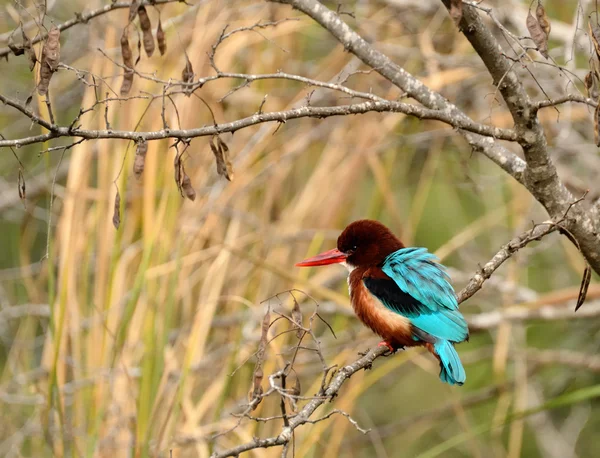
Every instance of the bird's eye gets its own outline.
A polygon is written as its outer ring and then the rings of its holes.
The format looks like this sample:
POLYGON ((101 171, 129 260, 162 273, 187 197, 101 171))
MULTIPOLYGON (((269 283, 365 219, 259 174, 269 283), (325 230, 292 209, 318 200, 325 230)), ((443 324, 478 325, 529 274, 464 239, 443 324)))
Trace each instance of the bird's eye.
POLYGON ((351 254, 352 254, 356 251, 357 247, 358 246, 354 245, 347 251, 351 254))

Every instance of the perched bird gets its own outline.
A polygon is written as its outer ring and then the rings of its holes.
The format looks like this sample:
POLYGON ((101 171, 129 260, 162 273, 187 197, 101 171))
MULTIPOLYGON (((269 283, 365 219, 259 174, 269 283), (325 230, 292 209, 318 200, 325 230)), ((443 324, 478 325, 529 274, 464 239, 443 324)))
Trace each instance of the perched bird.
POLYGON ((453 344, 468 340, 468 329, 466 321, 458 309, 458 303, 444 266, 439 263, 437 258, 425 248, 407 247, 384 225, 374 220, 360 220, 352 223, 342 232, 337 241, 338 247, 295 264, 300 267, 317 266, 340 263, 346 266, 349 272, 348 283, 352 306, 359 320, 384 339, 379 345, 385 345, 393 352, 401 348, 415 346, 425 346, 440 362, 440 380, 453 385, 462 385, 466 379, 466 374, 453 344))

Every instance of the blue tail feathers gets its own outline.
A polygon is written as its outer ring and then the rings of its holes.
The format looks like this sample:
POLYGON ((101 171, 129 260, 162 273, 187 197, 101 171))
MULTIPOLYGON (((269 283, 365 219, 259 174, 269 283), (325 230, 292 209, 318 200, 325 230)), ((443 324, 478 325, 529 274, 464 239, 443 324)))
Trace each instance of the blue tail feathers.
POLYGON ((466 373, 458 355, 452 343, 446 340, 439 340, 434 343, 434 348, 440 359, 441 372, 440 373, 440 379, 444 382, 452 385, 456 384, 461 386, 466 380, 466 373))

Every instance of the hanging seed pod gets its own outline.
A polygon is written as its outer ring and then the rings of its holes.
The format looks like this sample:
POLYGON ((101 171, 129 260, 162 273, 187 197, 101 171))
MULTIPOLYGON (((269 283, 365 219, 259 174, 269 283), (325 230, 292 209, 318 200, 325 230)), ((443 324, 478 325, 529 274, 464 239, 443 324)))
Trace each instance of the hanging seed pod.
POLYGON ((128 35, 128 27, 125 27, 120 40, 123 64, 126 67, 124 76, 120 91, 121 96, 127 96, 131 89, 134 75, 133 70, 133 55, 129 44, 128 35))
POLYGON ((225 177, 227 180, 232 181, 234 177, 233 167, 228 157, 228 152, 229 150, 225 142, 221 140, 219 136, 216 136, 217 141, 217 145, 214 144, 213 137, 209 140, 210 147, 212 151, 215 156, 217 169, 217 173, 221 176, 225 177))
POLYGON ((183 177, 181 183, 181 187, 185 195, 189 200, 194 201, 196 197, 196 193, 193 187, 192 186, 191 181, 188 175, 183 170, 183 177))
POLYGON ((138 180, 142 175, 144 170, 146 154, 148 149, 148 144, 144 139, 137 144, 135 159, 134 157, 133 172, 138 180))
POLYGON ((532 15, 530 10, 527 17, 526 25, 531 37, 536 45, 540 53, 546 58, 548 58, 548 47, 547 36, 536 18, 532 15))
POLYGON ((60 31, 57 27, 53 25, 42 48, 38 89, 38 93, 41 95, 47 95, 50 80, 53 74, 57 69, 60 57, 60 31))
POLYGON ((582 281, 580 285, 580 288, 577 301, 575 308, 575 313, 582 306, 585 301, 591 279, 591 275, 592 271, 591 267, 586 261, 586 266, 584 270, 582 281))
POLYGON ((185 53, 186 64, 182 72, 182 81, 185 83, 190 83, 193 81, 194 75, 193 68, 191 63, 187 55, 187 53, 185 53))
POLYGON ((549 19, 541 2, 539 0, 536 10, 536 18, 540 26, 545 34, 548 40, 551 29, 551 24, 549 19))
POLYGON ((161 56, 165 54, 167 49, 167 46, 166 37, 162 27, 162 23, 159 15, 159 19, 156 33, 156 37, 158 44, 158 46, 161 56))
POLYGON ((22 200, 26 198, 26 185, 24 177, 24 175, 21 169, 19 169, 18 174, 18 190, 19 198, 22 200))
POLYGON ((299 340, 304 334, 304 332, 301 328, 303 325, 302 320, 303 322, 303 317, 298 303, 294 297, 294 306, 292 310, 291 315, 292 320, 296 326, 296 335, 299 340))
POLYGON ((588 25, 589 35, 593 43, 597 58, 600 59, 600 27, 597 25, 594 26, 591 21, 592 20, 589 20, 588 25))
POLYGON ((600 147, 600 104, 599 102, 595 109, 594 114, 594 130, 595 144, 600 147))
POLYGON ((134 21, 138 11, 138 1, 136 0, 132 0, 130 6, 128 14, 128 22, 130 23, 134 21))
POLYGON ((114 208, 112 221, 115 228, 116 229, 118 230, 120 226, 121 219, 120 214, 120 200, 121 202, 120 194, 118 188, 115 197, 114 204, 114 208))
POLYGON ((152 56, 155 49, 155 45, 154 40, 152 33, 152 29, 151 22, 146 9, 144 5, 140 5, 138 9, 138 13, 140 24, 142 30, 143 38, 144 49, 148 57, 152 56))
POLYGON ((177 152, 174 159, 174 179, 178 188, 181 192, 181 161, 179 153, 177 152))

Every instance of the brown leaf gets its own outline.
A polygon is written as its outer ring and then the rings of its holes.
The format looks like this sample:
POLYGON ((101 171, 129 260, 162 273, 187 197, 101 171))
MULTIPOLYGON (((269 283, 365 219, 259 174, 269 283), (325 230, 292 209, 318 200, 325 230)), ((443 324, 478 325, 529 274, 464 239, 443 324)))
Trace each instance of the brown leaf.
POLYGON ((451 0, 450 9, 450 15, 456 25, 458 26, 462 18, 462 0, 451 0))
POLYGON ((530 10, 527 17, 526 25, 531 37, 536 45, 540 53, 546 58, 548 58, 548 47, 547 36, 536 18, 532 15, 530 10))
POLYGON ((582 306, 585 301, 587 294, 588 288, 591 280, 591 276, 592 270, 590 265, 587 262, 585 267, 583 276, 578 297, 577 304, 576 302, 575 313, 582 306))
POLYGON ((18 188, 19 198, 22 200, 26 198, 26 185, 24 177, 22 170, 19 169, 18 174, 18 188))
POLYGON ((123 61, 123 65, 126 67, 122 84, 120 91, 121 96, 127 96, 131 89, 134 75, 133 70, 134 65, 133 62, 133 54, 131 48, 129 44, 128 35, 128 27, 125 27, 120 40, 122 57, 123 61))
POLYGON ((546 14, 546 12, 541 2, 538 0, 538 4, 536 10, 536 18, 540 26, 545 34, 548 40, 551 29, 551 24, 549 19, 546 14))
POLYGON ((594 130, 595 144, 600 147, 600 104, 599 102, 595 109, 594 114, 594 130))
POLYGON ((181 187, 185 195, 189 200, 194 201, 196 197, 196 193, 193 187, 192 186, 191 181, 188 175, 183 170, 183 178, 181 182, 181 187))
POLYGON ((590 36, 596 52, 596 56, 600 59, 600 27, 597 25, 593 25, 590 18, 588 24, 589 36, 590 36))
POLYGON ((38 89, 38 93, 41 95, 47 95, 50 80, 53 74, 57 69, 60 57, 60 30, 54 25, 53 25, 42 48, 40 63, 40 69, 38 89))
POLYGON ((120 194, 118 188, 115 196, 114 207, 113 216, 112 221, 114 226, 118 231, 120 224, 121 220, 120 215, 120 200, 121 202, 120 194))
POLYGON ((166 37, 162 27, 162 23, 159 15, 159 19, 156 33, 156 37, 158 44, 158 46, 161 56, 165 54, 167 49, 167 46, 166 37))
POLYGON ((137 179, 139 179, 143 173, 145 165, 145 161, 146 155, 148 148, 148 144, 144 139, 137 144, 136 153, 133 166, 133 171, 137 179))
POLYGON ((154 40, 152 33, 152 29, 151 22, 146 9, 144 5, 140 5, 138 9, 138 13, 140 24, 141 30, 142 28, 144 49, 148 57, 152 56, 155 49, 155 45, 154 40))
POLYGON ((216 158, 217 172, 219 175, 225 177, 227 180, 232 181, 234 177, 233 168, 231 163, 228 157, 228 152, 229 150, 226 144, 222 141, 217 134, 217 145, 214 144, 213 137, 209 141, 211 149, 216 158))

